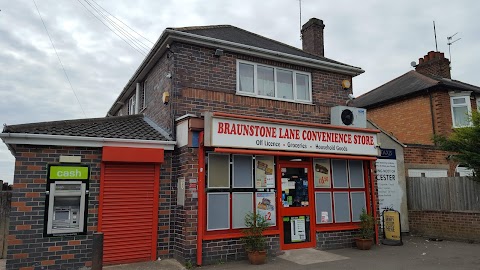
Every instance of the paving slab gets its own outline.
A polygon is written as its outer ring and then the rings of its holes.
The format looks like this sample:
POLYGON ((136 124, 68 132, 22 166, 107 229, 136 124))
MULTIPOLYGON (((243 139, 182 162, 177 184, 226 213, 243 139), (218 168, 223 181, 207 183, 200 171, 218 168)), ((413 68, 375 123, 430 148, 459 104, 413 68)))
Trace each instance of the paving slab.
POLYGON ((251 265, 247 261, 231 262, 227 262, 215 265, 205 266, 200 267, 199 270, 238 270, 242 269, 267 270, 290 270, 294 269, 307 270, 353 269, 360 270, 382 269, 395 270, 411 270, 415 269, 440 270, 446 270, 457 269, 461 270, 480 269, 480 244, 472 244, 463 242, 445 241, 431 241, 426 238, 414 237, 404 237, 404 246, 392 246, 378 245, 367 251, 360 250, 353 248, 334 250, 327 251, 328 253, 349 258, 346 259, 301 265, 290 260, 285 260, 280 257, 272 257, 268 258, 267 264, 257 266, 251 265))
POLYGON ((305 248, 307 249, 286 250, 283 255, 278 256, 278 258, 286 260, 302 265, 306 265, 325 262, 335 261, 339 260, 348 259, 348 257, 343 256, 332 253, 331 252, 323 251, 311 248, 305 248))
POLYGON ((108 266, 103 267, 103 269, 108 270, 185 270, 186 268, 177 261, 173 259, 165 259, 163 260, 162 260, 147 262, 136 263, 120 265, 108 266))

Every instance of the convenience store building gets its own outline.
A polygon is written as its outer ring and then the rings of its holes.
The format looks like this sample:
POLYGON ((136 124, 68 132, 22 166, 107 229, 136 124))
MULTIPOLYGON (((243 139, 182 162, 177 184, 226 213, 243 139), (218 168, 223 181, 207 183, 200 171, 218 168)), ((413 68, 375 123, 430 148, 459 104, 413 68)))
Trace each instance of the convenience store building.
POLYGON ((374 165, 378 152, 377 130, 366 128, 365 111, 361 109, 331 109, 347 102, 352 91, 351 78, 362 73, 362 69, 325 58, 323 54, 323 21, 311 18, 303 27, 303 50, 228 25, 176 28, 167 28, 120 94, 105 118, 73 120, 6 126, 0 136, 16 158, 7 269, 42 266, 51 270, 61 265, 73 269, 91 265, 93 233, 104 232, 104 264, 117 264, 171 257, 201 265, 245 258, 245 252, 240 240, 244 215, 251 210, 265 215, 271 225, 267 231, 269 254, 275 255, 282 250, 312 247, 323 249, 351 247, 358 228, 359 215, 363 207, 377 218, 378 210, 374 165), (86 170, 81 168, 88 167, 88 177, 75 173, 86 170))

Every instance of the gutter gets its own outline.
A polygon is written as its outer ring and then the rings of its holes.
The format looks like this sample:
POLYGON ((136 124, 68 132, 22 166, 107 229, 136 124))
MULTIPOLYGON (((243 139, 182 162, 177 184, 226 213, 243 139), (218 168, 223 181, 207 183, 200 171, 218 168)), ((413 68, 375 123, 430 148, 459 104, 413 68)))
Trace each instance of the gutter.
POLYGON ((158 40, 147 56, 143 61, 132 77, 127 83, 123 90, 109 110, 106 116, 112 116, 120 107, 124 97, 134 90, 134 85, 143 79, 147 72, 145 70, 149 66, 154 64, 164 53, 167 50, 166 45, 173 41, 181 41, 197 45, 201 45, 209 47, 220 48, 230 51, 282 62, 329 71, 332 71, 352 76, 356 76, 366 72, 360 68, 314 59, 280 52, 223 40, 183 32, 166 28, 158 40))
POLYGON ((67 146, 90 147, 98 147, 98 148, 106 146, 128 147, 143 148, 152 148, 168 150, 174 150, 176 141, 141 140, 133 139, 121 139, 115 138, 93 137, 72 136, 58 135, 33 134, 23 133, 1 133, 0 137, 6 145, 10 148, 10 145, 20 144, 33 145, 46 145, 67 146))

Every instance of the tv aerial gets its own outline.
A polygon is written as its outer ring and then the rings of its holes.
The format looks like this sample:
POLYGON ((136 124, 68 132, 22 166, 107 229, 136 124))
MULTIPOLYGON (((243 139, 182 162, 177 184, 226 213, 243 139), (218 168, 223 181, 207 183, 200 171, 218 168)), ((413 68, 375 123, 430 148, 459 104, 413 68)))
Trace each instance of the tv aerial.
POLYGON ((449 51, 450 63, 452 63, 451 52, 451 45, 460 40, 462 38, 458 38, 455 40, 453 40, 454 36, 458 34, 458 32, 456 33, 451 36, 447 37, 447 44, 449 47, 449 51))

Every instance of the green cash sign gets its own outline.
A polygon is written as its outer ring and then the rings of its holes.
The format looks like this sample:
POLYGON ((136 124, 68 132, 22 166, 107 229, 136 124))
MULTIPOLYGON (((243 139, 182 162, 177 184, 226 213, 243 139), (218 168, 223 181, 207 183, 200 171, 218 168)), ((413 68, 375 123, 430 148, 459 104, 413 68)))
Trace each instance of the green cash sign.
POLYGON ((85 166, 50 166, 49 169, 49 178, 52 179, 67 179, 84 180, 88 180, 89 178, 89 168, 85 166))

